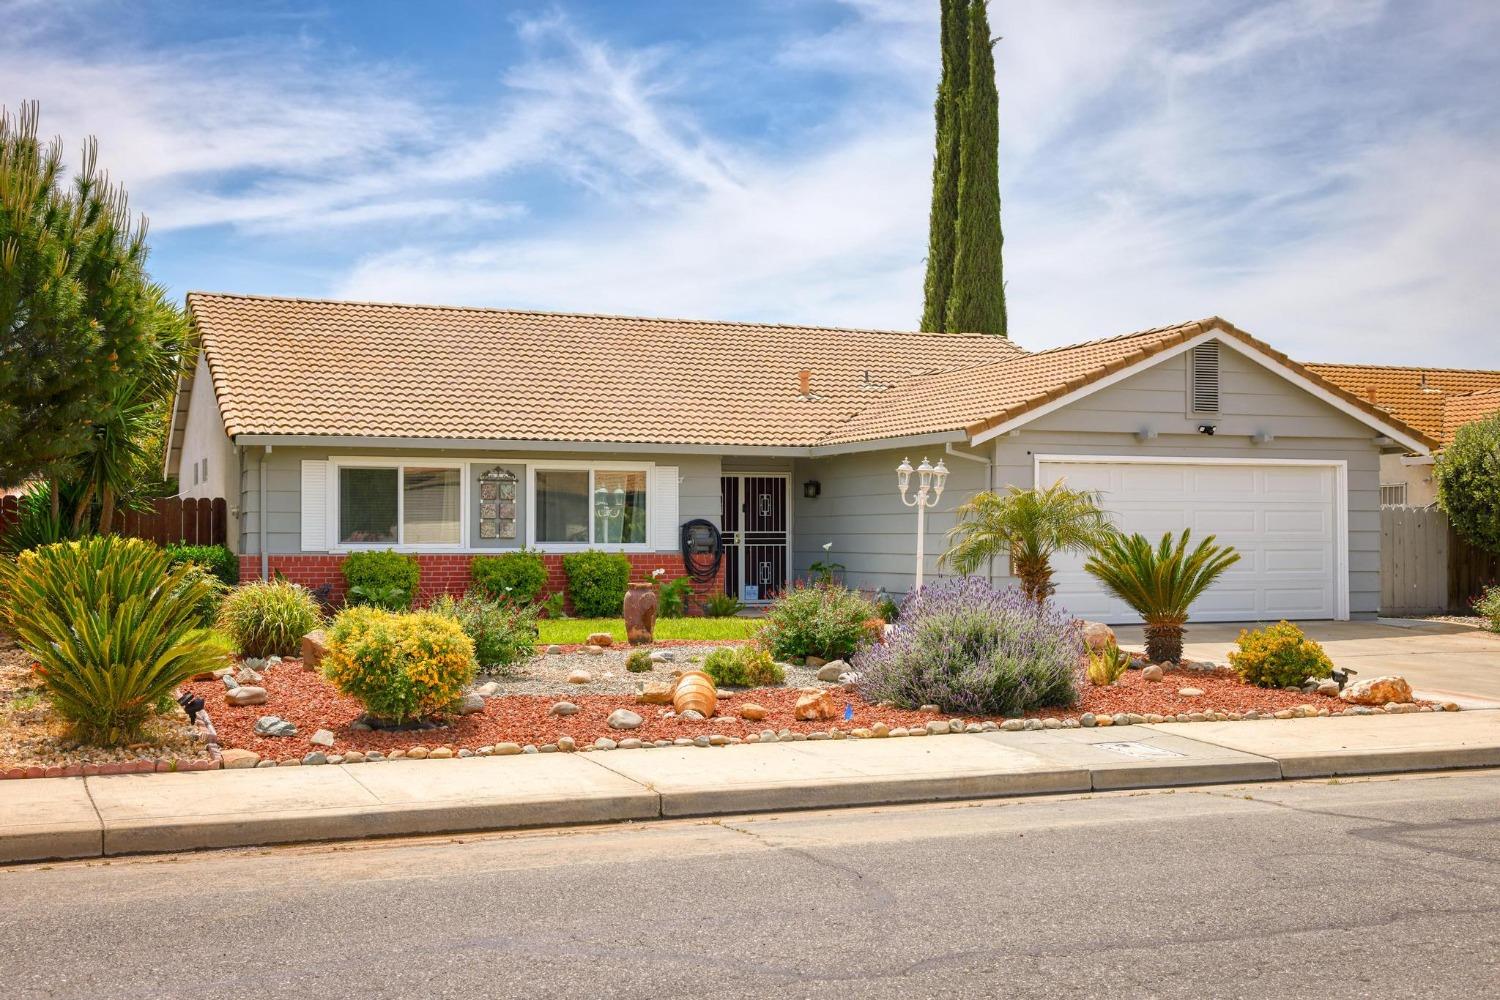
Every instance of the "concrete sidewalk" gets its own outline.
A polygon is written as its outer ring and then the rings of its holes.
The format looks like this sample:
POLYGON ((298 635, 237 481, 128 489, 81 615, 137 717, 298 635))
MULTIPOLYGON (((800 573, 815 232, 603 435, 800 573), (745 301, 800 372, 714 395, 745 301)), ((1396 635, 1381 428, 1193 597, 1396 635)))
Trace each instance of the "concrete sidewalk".
POLYGON ((1269 780, 1396 771, 1500 766, 1500 711, 1225 723, 1175 724, 856 741, 795 742, 716 749, 681 748, 330 766, 0 781, 0 863, 367 837, 485 830, 792 809, 1269 780))

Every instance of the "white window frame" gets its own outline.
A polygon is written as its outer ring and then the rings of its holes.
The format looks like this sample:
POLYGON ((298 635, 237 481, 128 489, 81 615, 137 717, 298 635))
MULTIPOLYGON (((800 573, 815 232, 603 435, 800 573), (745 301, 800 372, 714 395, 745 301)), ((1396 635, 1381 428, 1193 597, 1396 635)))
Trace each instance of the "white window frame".
POLYGON ((1396 482, 1394 483, 1383 483, 1379 484, 1380 496, 1380 503, 1381 507, 1392 506, 1406 506, 1409 495, 1409 484, 1405 482, 1396 482), (1387 491, 1399 491, 1400 499, 1398 503, 1386 504, 1387 491))
POLYGON ((543 460, 539 462, 528 462, 526 469, 526 546, 545 552, 572 552, 593 549, 614 552, 651 552, 655 543, 652 507, 652 489, 655 462, 604 462, 543 460), (589 528, 591 542, 587 543, 538 542, 536 538, 537 515, 536 486, 536 471, 585 471, 589 472, 588 501, 590 507, 589 528), (631 471, 644 473, 646 477, 646 540, 641 543, 604 543, 593 540, 595 524, 592 510, 595 488, 595 473, 599 471, 631 471))
POLYGON ((329 550, 333 552, 391 549, 404 552, 461 552, 466 550, 470 502, 468 463, 462 460, 414 457, 362 457, 340 456, 328 459, 333 473, 331 486, 326 492, 328 523, 330 527, 329 550), (397 493, 397 519, 398 539, 393 542, 342 542, 339 505, 341 492, 341 471, 347 468, 393 468, 398 470, 397 493), (452 469, 460 472, 459 535, 455 543, 405 543, 404 538, 404 472, 407 467, 452 469))

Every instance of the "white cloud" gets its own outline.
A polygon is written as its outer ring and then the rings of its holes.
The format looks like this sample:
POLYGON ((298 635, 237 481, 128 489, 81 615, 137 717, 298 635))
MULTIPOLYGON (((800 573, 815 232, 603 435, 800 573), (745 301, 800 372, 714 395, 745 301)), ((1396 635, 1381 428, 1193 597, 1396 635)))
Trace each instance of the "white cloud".
MULTIPOLYGON (((227 226, 294 253, 315 246, 329 295, 909 328, 920 311, 937 60, 936 5, 927 0, 845 0, 817 33, 692 46, 626 45, 559 12, 517 23, 523 56, 496 69, 494 93, 469 93, 461 107, 420 67, 382 65, 319 44, 315 26, 293 43, 265 37, 211 50, 62 45, 33 0, 12 6, 32 28, 0 39, 0 93, 43 97, 44 125, 71 138, 98 130, 107 162, 161 231, 227 226), (788 81, 790 113, 759 135, 718 117, 723 101, 705 100, 722 78, 788 81)), ((1229 7, 1214 0, 1017 0, 992 7, 1000 88, 1007 275, 1013 334, 1037 347, 1219 312, 1293 354, 1312 358, 1492 364, 1466 343, 1496 315, 1500 227, 1493 224, 1500 122, 1484 95, 1500 83, 1490 52, 1500 40, 1500 9, 1477 4, 1432 11, 1375 0, 1291 0, 1229 7)), ((193 284, 226 285, 212 274, 193 284)))

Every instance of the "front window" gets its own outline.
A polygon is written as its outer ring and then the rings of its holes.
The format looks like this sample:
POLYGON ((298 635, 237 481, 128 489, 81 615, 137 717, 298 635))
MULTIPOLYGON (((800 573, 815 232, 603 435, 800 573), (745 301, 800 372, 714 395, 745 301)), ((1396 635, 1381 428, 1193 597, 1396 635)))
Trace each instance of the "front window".
POLYGON ((412 466, 368 467, 345 467, 339 469, 339 540, 341 544, 366 545, 457 545, 460 541, 461 471, 455 467, 412 466))
POLYGON ((539 544, 613 545, 644 544, 647 540, 647 475, 645 470, 538 469, 535 474, 535 541, 539 544))

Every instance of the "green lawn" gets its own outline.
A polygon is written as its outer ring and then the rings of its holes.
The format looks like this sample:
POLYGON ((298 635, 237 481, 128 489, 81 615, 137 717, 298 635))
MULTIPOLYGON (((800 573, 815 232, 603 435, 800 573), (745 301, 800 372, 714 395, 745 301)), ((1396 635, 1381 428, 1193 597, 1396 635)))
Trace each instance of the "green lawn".
MULTIPOLYGON (((700 617, 658 619, 654 630, 655 639, 662 640, 738 640, 752 638, 762 624, 761 620, 735 617, 712 618, 700 617)), ((627 640, 623 618, 575 619, 543 620, 539 622, 539 642, 543 644, 584 644, 591 633, 609 632, 619 644, 627 640)))

